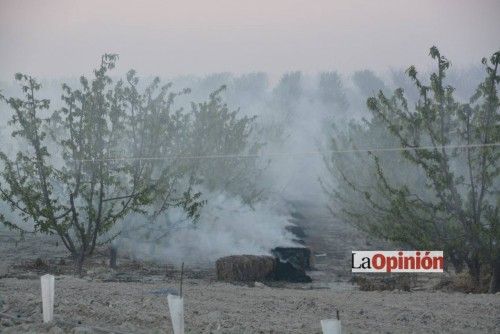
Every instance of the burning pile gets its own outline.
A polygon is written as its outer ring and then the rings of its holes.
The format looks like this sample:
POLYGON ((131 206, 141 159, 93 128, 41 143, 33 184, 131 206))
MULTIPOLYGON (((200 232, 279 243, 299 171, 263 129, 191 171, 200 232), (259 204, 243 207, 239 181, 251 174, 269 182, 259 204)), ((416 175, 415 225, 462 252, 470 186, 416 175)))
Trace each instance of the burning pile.
POLYGON ((305 247, 277 247, 272 250, 272 254, 283 262, 289 262, 295 267, 299 268, 303 270, 308 270, 312 269, 312 258, 310 249, 305 247))
POLYGON ((240 281, 244 282, 259 281, 276 280, 294 282, 311 282, 311 278, 305 273, 305 269, 311 269, 310 257, 311 253, 308 248, 298 247, 276 247, 272 252, 274 256, 237 255, 222 257, 216 261, 216 269, 217 279, 225 281, 240 281))

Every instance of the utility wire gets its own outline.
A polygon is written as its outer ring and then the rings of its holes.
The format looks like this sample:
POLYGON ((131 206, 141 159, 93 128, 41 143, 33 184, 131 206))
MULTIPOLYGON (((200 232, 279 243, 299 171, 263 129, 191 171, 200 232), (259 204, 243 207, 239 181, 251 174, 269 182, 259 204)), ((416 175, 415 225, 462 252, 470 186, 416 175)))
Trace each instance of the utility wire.
POLYGON ((216 159, 249 158, 261 158, 274 157, 297 156, 320 155, 327 153, 335 154, 350 153, 386 152, 410 151, 425 150, 432 150, 437 148, 456 149, 491 147, 496 147, 500 146, 500 143, 489 143, 487 144, 450 145, 436 146, 428 146, 397 148, 381 148, 359 149, 331 150, 321 150, 297 152, 282 152, 259 154, 228 154, 200 155, 186 156, 178 155, 149 157, 113 157, 89 159, 75 159, 76 162, 93 162, 116 161, 122 161, 139 160, 143 161, 152 160, 189 159, 216 159))

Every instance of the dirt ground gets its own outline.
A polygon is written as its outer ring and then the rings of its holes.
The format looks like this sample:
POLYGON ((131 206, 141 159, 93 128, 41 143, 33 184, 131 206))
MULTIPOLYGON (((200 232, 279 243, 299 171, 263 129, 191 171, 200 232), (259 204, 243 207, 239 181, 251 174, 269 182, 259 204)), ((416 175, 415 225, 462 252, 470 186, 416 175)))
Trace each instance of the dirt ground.
MULTIPOLYGON (((239 286, 200 279, 187 279, 184 289, 186 333, 321 333, 320 320, 332 317, 336 308, 341 310, 340 315, 345 333, 463 333, 498 332, 500 325, 500 299, 498 295, 480 295, 434 292, 374 292, 319 290, 311 290, 300 288, 276 288, 239 286)), ((170 333, 170 326, 166 296, 154 295, 155 291, 175 285, 173 281, 143 283, 139 282, 121 283, 69 277, 58 277, 56 284, 56 300, 55 305, 56 323, 63 330, 71 332, 76 329, 96 327, 129 333, 170 333)), ((5 301, 4 312, 25 318, 35 324, 15 325, 17 320, 4 319, 2 329, 5 333, 44 332, 41 323, 39 279, 19 279, 7 278, 0 280, 0 290, 5 301)), ((48 326, 54 334, 54 326, 48 326)))
MULTIPOLYGON (((361 291, 349 282, 343 257, 326 255, 317 257, 316 271, 310 273, 314 283, 303 284, 277 283, 238 285, 215 281, 214 269, 186 268, 183 292, 185 303, 185 324, 187 333, 321 333, 320 320, 334 317, 335 310, 339 309, 344 333, 500 333, 500 295, 434 291, 430 279, 420 282, 410 291, 361 291), (339 266, 339 271, 327 269, 339 266)), ((171 333, 166 293, 179 289, 179 270, 174 267, 134 262, 120 257, 117 270, 107 269, 104 249, 87 263, 85 275, 80 279, 72 274, 72 265, 63 247, 52 237, 28 236, 22 242, 11 232, 0 230, 0 333, 171 333), (40 282, 39 277, 48 272, 56 275, 55 310, 55 323, 46 325, 42 324, 40 282)), ((336 252, 318 241, 312 247, 317 254, 336 252)), ((305 233, 314 234, 312 226, 305 233)), ((345 233, 336 229, 335 234, 345 233)), ((346 234, 342 239, 349 242, 346 234)))

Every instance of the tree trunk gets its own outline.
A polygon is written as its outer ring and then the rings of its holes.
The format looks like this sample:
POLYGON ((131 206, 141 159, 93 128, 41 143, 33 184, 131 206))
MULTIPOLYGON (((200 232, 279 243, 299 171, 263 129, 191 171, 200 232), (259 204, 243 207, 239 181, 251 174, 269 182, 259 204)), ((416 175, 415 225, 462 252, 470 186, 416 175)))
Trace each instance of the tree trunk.
MULTIPOLYGON (((456 273, 460 273, 462 272, 464 268, 464 264, 463 257, 461 257, 457 254, 450 254, 450 261, 456 273)), ((445 265, 446 266, 446 263, 445 261, 445 265)), ((445 267, 445 269, 447 268, 445 267)))
POLYGON ((110 246, 110 258, 109 265, 112 269, 116 269, 117 251, 116 247, 112 246, 110 246))
POLYGON ((500 292, 500 255, 498 255, 494 260, 492 264, 491 273, 491 275, 489 287, 489 292, 491 293, 495 293, 500 292))
POLYGON ((80 253, 75 255, 74 257, 75 265, 75 273, 80 277, 84 276, 83 275, 83 267, 85 256, 84 251, 80 251, 80 253))
POLYGON ((480 281, 481 265, 478 256, 474 256, 469 260, 468 259, 467 263, 470 275, 475 288, 480 289, 480 281))

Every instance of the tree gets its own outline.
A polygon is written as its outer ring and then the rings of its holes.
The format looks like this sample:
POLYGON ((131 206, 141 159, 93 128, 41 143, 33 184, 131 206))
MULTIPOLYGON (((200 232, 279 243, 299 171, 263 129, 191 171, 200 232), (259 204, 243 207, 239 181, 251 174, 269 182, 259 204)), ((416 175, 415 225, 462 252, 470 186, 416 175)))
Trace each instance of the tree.
POLYGON ((388 90, 383 80, 380 78, 373 72, 369 70, 361 70, 363 71, 358 71, 353 74, 352 78, 353 82, 359 90, 361 94, 365 96, 369 96, 380 90, 384 91, 384 92, 388 90))
MULTIPOLYGON (((172 113, 171 108, 175 94, 168 92, 170 85, 160 87, 158 78, 142 94, 137 89, 138 80, 132 70, 127 76, 127 85, 121 80, 114 84, 108 73, 115 65, 117 55, 107 54, 102 57, 100 66, 95 70, 92 80, 82 76, 80 80, 81 88, 74 90, 67 85, 63 85, 64 94, 62 98, 65 105, 61 110, 51 112, 49 100, 38 98, 37 93, 41 85, 31 76, 17 74, 16 79, 20 84, 25 98, 1 97, 14 110, 10 124, 16 128, 12 134, 24 143, 26 148, 20 150, 14 159, 1 151, 0 197, 26 221, 33 221, 35 231, 58 235, 75 260, 76 269, 80 274, 85 258, 94 252, 96 246, 113 238, 109 232, 114 225, 131 212, 147 213, 146 209, 156 203, 156 213, 174 206, 182 206, 191 214, 196 214, 199 194, 191 194, 190 188, 183 192, 177 192, 173 184, 182 174, 176 169, 150 158, 173 152, 175 140, 184 119, 180 112, 172 113)), ((18 224, 0 214, 0 220, 11 228, 22 229, 18 224)))
POLYGON ((211 93, 208 101, 196 104, 192 102, 189 130, 189 156, 193 157, 190 161, 190 172, 192 176, 193 183, 203 185, 208 191, 222 191, 234 195, 240 196, 245 203, 251 204, 260 199, 263 192, 257 181, 265 166, 260 164, 258 154, 263 144, 256 140, 254 134, 256 116, 240 116, 239 109, 231 110, 221 98, 221 93, 227 88, 223 86, 211 93))
POLYGON ((346 202, 347 196, 334 191, 330 193, 343 204, 343 211, 361 227, 381 237, 418 248, 432 249, 443 249, 447 258, 458 268, 464 263, 479 290, 481 274, 489 270, 490 278, 489 291, 495 292, 500 290, 500 232, 498 187, 500 183, 498 162, 499 158, 498 144, 500 140, 500 119, 497 86, 500 79, 498 72, 500 52, 496 52, 489 60, 483 59, 486 72, 486 77, 468 103, 460 103, 455 100, 453 87, 446 85, 446 73, 451 63, 434 47, 429 51, 437 66, 437 72, 430 75, 430 82, 426 85, 418 78, 416 69, 412 66, 406 71, 419 91, 419 98, 414 108, 410 107, 402 89, 397 89, 390 98, 382 91, 366 101, 373 118, 368 124, 368 128, 382 126, 388 135, 399 144, 404 161, 398 169, 406 168, 420 175, 420 186, 404 180, 390 177, 398 173, 386 159, 373 152, 368 153, 373 163, 373 183, 368 187, 360 184, 346 166, 332 157, 327 162, 338 181, 351 191, 360 195, 356 198, 363 202, 369 210, 362 212, 359 208, 364 206, 359 204, 349 206, 346 202))
POLYGON ((281 78, 279 82, 274 88, 272 92, 272 96, 273 102, 277 108, 281 109, 284 113, 284 121, 288 123, 291 121, 292 117, 296 111, 297 105, 304 94, 303 82, 303 77, 300 71, 285 73, 281 78))
POLYGON ((338 109, 339 111, 344 112, 348 109, 349 103, 345 94, 345 90, 340 76, 337 72, 322 72, 320 76, 318 88, 318 94, 320 99, 323 104, 328 106, 332 106, 338 109))

